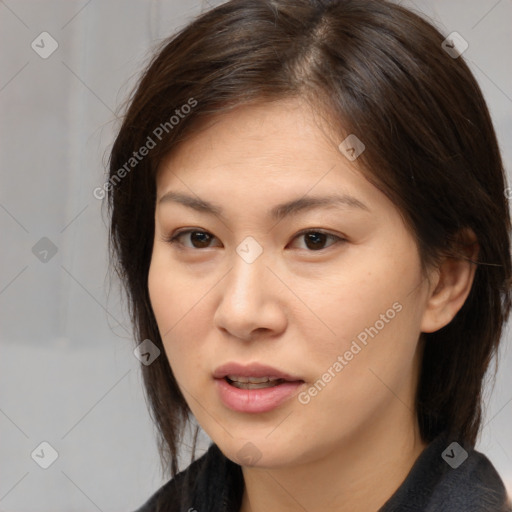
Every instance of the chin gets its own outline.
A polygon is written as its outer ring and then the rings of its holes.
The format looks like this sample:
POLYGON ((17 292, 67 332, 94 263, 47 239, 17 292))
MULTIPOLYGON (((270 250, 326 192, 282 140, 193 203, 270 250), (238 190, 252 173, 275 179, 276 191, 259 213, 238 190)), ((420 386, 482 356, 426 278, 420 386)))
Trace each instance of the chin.
POLYGON ((282 438, 273 440, 265 439, 265 434, 259 436, 253 436, 249 439, 246 435, 242 438, 231 438, 222 442, 216 443, 227 458, 244 467, 252 467, 264 469, 278 468, 298 463, 297 457, 299 453, 290 453, 291 447, 300 445, 284 441, 282 438))

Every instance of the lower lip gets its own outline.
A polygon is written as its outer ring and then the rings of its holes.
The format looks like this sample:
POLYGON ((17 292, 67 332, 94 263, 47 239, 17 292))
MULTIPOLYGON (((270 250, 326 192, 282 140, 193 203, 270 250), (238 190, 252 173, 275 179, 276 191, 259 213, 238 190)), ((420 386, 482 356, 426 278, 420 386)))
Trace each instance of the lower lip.
POLYGON ((238 412, 255 413, 261 413, 273 410, 295 394, 297 390, 304 382, 300 381, 290 382, 286 382, 272 387, 249 390, 237 388, 231 385, 224 379, 215 379, 221 399, 225 406, 238 412))

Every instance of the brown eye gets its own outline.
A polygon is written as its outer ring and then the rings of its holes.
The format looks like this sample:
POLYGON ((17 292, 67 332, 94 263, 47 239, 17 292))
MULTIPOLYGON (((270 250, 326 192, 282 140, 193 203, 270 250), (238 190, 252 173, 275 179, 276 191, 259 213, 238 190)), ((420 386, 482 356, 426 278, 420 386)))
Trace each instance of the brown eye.
POLYGON ((325 245, 328 240, 333 240, 333 243, 329 244, 327 247, 336 243, 341 242, 346 240, 338 236, 320 231, 316 230, 308 230, 310 231, 305 231, 298 234, 295 239, 303 238, 305 242, 305 248, 311 251, 318 251, 326 248, 325 245))
POLYGON ((167 240, 167 242, 172 243, 177 243, 184 246, 184 247, 196 249, 208 248, 210 243, 215 237, 209 233, 205 231, 199 230, 184 230, 174 235, 167 240), (188 240, 191 245, 187 245, 180 240, 188 240))

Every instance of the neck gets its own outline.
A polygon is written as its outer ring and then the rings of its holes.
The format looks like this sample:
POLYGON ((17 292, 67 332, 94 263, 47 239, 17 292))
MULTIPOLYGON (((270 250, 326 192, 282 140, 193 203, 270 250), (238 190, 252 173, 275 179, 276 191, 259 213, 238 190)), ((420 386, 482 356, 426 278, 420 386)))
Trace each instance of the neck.
POLYGON ((242 467, 245 485, 240 512, 262 512, 270 510, 278 510, 285 512, 304 510, 311 512, 318 512, 328 510, 339 512, 366 512, 370 510, 377 510, 387 501, 403 482, 417 458, 426 446, 420 439, 419 431, 415 418, 410 418, 409 429, 396 428, 396 424, 380 425, 373 423, 371 429, 356 432, 323 457, 314 458, 302 464, 291 467, 270 468, 242 467))

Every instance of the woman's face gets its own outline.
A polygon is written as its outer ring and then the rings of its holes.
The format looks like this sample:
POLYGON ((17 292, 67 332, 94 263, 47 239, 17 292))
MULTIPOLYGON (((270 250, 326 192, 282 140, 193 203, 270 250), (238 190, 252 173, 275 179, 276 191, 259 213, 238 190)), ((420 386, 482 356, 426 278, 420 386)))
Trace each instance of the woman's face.
MULTIPOLYGON (((420 354, 418 340, 428 298, 428 285, 422 274, 418 250, 399 213, 389 199, 361 175, 356 161, 350 161, 326 136, 307 108, 295 99, 277 103, 245 106, 217 118, 215 124, 196 133, 163 162, 158 173, 154 244, 148 283, 151 301, 170 366, 184 396, 199 424, 228 457, 242 464, 272 467, 300 464, 343 449, 376 435, 399 438, 417 427, 414 409, 414 398, 420 354), (289 380, 249 386, 223 378, 226 374, 236 377, 278 377, 285 373, 289 380), (222 368, 231 362, 243 368, 222 368)), ((364 142, 364 132, 356 136, 364 142)))

